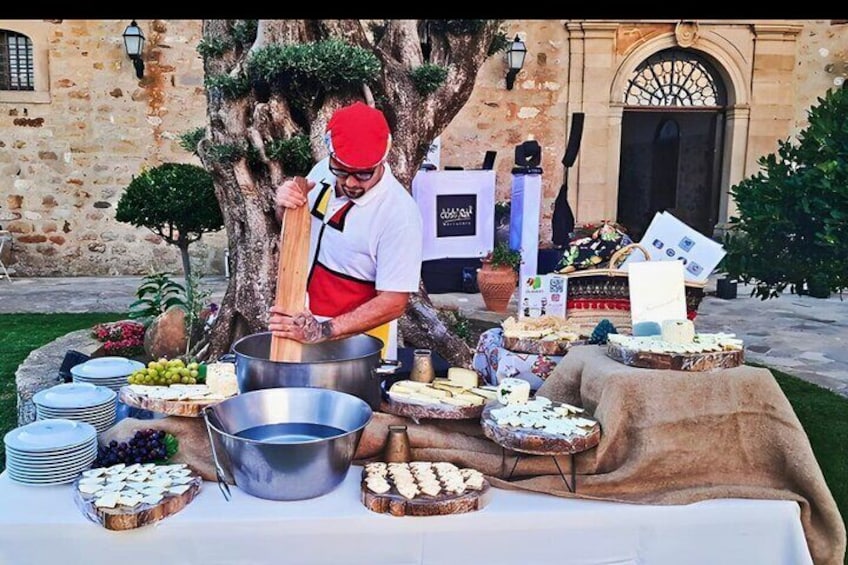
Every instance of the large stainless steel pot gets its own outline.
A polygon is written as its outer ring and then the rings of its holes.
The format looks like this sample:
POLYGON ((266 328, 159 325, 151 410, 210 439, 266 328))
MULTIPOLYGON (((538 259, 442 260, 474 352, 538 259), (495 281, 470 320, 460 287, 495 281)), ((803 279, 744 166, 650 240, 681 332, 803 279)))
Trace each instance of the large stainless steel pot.
POLYGON ((321 496, 335 489, 345 478, 365 427, 372 417, 374 411, 361 399, 342 392, 317 388, 274 388, 243 393, 207 407, 203 410, 222 493, 228 498, 229 488, 224 486, 223 467, 227 468, 237 487, 253 496, 274 500, 300 500, 321 496))
POLYGON ((241 393, 257 390, 282 387, 315 387, 335 390, 351 394, 365 400, 373 410, 378 410, 381 398, 381 381, 385 374, 381 357, 382 341, 365 333, 338 340, 303 345, 301 363, 270 361, 271 332, 265 332, 244 336, 232 345, 238 386, 241 393))

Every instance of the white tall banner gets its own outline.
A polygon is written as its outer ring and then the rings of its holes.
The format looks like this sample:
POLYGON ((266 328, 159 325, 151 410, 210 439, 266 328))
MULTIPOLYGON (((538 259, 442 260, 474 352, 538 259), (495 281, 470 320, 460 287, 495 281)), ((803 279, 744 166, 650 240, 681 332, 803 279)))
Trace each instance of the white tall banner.
POLYGON ((495 170, 430 171, 420 170, 413 179, 412 194, 420 209, 423 221, 423 260, 482 257, 494 248, 495 170))
POLYGON ((542 191, 540 174, 513 174, 511 194, 510 221, 510 249, 521 251, 522 261, 519 271, 520 279, 536 276, 538 268, 539 229, 542 191))

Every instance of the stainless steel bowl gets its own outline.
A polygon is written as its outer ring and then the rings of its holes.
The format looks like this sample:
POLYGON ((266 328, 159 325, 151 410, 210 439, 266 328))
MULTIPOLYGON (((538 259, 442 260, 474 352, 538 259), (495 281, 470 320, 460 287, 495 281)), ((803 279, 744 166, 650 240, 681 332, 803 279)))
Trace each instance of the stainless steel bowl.
POLYGON ((275 500, 302 500, 324 495, 336 488, 345 478, 365 427, 372 418, 373 411, 365 401, 353 395, 329 389, 302 387, 264 389, 240 394, 205 408, 203 412, 212 445, 216 468, 227 467, 237 487, 249 494, 261 498, 275 500))
POLYGON ((243 392, 280 387, 314 387, 330 389, 348 393, 363 399, 376 411, 379 407, 381 397, 380 384, 385 373, 381 373, 381 351, 383 344, 381 340, 365 334, 354 335, 347 338, 302 346, 302 362, 270 361, 271 332, 264 332, 246 336, 235 342, 232 347, 239 390, 243 392))

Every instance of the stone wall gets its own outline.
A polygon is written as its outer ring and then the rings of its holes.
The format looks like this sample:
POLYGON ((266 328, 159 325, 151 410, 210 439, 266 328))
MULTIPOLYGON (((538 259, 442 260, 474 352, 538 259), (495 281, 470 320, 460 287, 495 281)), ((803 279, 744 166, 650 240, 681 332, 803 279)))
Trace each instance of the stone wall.
MULTIPOLYGON (((14 233, 14 266, 20 276, 140 274, 152 269, 180 271, 179 252, 148 231, 114 221, 115 208, 122 190, 142 169, 166 162, 200 162, 178 146, 178 135, 206 123, 202 60, 195 49, 201 37, 201 20, 139 20, 147 38, 144 79, 138 80, 120 38, 127 20, 0 20, 0 28, 25 33, 34 40, 36 59, 48 62, 37 67, 37 92, 29 97, 0 93, 0 225, 14 233)), ((610 82, 631 51, 640 45, 673 32, 676 21, 509 20, 506 25, 510 38, 518 34, 527 41, 528 57, 512 91, 505 88, 506 65, 502 56, 491 57, 481 68, 473 95, 441 137, 441 164, 478 168, 487 150, 497 150, 497 199, 509 198, 514 146, 532 137, 542 146, 544 204, 540 221, 542 242, 549 240, 551 205, 563 180, 562 157, 571 113, 585 111, 587 119, 579 163, 569 171, 570 198, 580 221, 593 221, 613 214, 616 200, 618 145, 610 82)), ((831 86, 848 50, 848 24, 831 25, 829 20, 734 21, 699 21, 701 33, 731 50, 753 76, 751 106, 734 109, 735 115, 750 115, 753 138, 744 137, 734 144, 728 176, 731 182, 755 171, 758 154, 776 149, 776 140, 794 134, 805 125, 807 109, 831 86), (756 40, 768 48, 755 70, 753 61, 756 40), (763 96, 780 104, 779 112, 769 112, 762 104, 763 96), (825 71, 827 63, 835 63, 835 73, 825 71)), ((199 270, 222 274, 225 233, 209 234, 191 249, 199 270)))
MULTIPOLYGON (((16 237, 13 249, 16 272, 25 276, 139 274, 151 269, 180 271, 179 251, 148 230, 117 222, 113 216, 122 191, 141 170, 166 162, 200 162, 179 146, 178 135, 205 124, 205 100, 202 61, 196 50, 201 31, 200 20, 144 22, 147 39, 144 79, 137 79, 131 60, 126 56, 121 35, 129 22, 121 20, 59 20, 39 21, 0 21, 0 27, 29 34, 36 42, 42 33, 46 41, 34 44, 36 52, 46 48, 49 61, 49 103, 1 102, 0 112, 0 223, 16 237)), ((222 273, 224 233, 206 236, 191 249, 200 271, 222 273)))

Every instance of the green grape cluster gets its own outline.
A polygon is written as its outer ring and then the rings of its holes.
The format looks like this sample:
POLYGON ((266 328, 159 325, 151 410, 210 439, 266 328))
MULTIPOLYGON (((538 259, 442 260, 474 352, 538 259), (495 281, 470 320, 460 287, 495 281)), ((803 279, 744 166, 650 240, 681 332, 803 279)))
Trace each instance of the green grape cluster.
POLYGON ((157 360, 149 362, 146 367, 134 371, 128 378, 128 384, 168 386, 172 384, 197 384, 199 372, 199 364, 195 362, 186 363, 180 359, 171 359, 161 358, 157 360))

